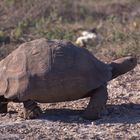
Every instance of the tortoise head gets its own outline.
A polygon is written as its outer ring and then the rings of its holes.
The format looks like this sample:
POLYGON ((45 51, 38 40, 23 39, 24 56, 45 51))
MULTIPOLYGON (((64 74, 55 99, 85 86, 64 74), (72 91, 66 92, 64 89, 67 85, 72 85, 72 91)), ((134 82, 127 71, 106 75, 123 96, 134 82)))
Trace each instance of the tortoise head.
POLYGON ((137 64, 137 58, 132 56, 126 56, 128 57, 123 57, 112 62, 110 65, 112 68, 112 79, 113 79, 119 76, 120 75, 121 75, 133 69, 137 64))

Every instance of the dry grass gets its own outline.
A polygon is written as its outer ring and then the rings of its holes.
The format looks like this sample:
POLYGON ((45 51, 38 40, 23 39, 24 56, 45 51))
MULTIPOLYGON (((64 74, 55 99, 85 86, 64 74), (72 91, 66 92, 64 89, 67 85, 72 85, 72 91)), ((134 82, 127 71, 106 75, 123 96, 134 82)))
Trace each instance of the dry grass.
MULTIPOLYGON (((10 36, 12 44, 16 45, 23 42, 35 39, 36 38, 45 37, 49 39, 66 39, 70 40, 74 42, 79 33, 79 29, 86 29, 96 27, 102 39, 98 46, 90 46, 93 52, 98 54, 98 56, 105 55, 109 59, 113 57, 118 57, 130 54, 140 55, 140 38, 139 40, 140 32, 140 4, 139 0, 123 0, 119 2, 116 0, 103 0, 97 1, 87 0, 86 2, 83 0, 68 1, 66 0, 46 0, 48 1, 40 0, 4 0, 0 1, 0 12, 1 10, 0 19, 0 42, 2 42, 5 36, 10 36)), ((10 52, 12 49, 9 50, 9 46, 7 52, 10 52)))

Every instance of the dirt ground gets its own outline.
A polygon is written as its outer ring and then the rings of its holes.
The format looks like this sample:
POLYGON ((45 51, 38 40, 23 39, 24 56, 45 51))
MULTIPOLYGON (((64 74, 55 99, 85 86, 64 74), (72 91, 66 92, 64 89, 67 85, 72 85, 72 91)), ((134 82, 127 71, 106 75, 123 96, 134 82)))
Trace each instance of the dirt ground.
POLYGON ((53 140, 58 139, 73 140, 82 139, 80 140, 90 139, 101 140, 116 139, 129 140, 127 139, 136 140, 140 140, 140 86, 140 64, 138 64, 136 68, 132 71, 110 82, 108 86, 109 98, 107 105, 107 110, 102 114, 101 119, 94 121, 85 120, 80 116, 82 112, 88 103, 88 99, 84 99, 76 101, 71 102, 67 102, 52 104, 39 104, 44 111, 44 112, 41 116, 34 120, 25 120, 19 117, 17 112, 22 110, 22 104, 15 103, 9 103, 9 113, 0 115, 0 140, 17 140, 21 139, 30 140, 36 139, 45 140, 49 139, 53 140))

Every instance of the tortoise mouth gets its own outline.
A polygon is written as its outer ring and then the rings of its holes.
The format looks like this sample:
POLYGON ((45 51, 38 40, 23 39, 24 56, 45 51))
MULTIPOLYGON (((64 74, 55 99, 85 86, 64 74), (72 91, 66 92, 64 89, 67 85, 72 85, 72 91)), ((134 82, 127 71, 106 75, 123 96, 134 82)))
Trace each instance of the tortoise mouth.
POLYGON ((130 61, 135 67, 137 64, 137 58, 136 57, 132 57, 131 59, 130 57, 130 61))

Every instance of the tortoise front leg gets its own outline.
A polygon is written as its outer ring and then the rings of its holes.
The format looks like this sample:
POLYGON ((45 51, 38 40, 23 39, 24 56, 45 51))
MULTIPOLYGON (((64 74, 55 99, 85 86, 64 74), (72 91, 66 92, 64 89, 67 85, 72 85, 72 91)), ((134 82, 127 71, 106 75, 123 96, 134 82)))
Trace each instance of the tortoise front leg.
POLYGON ((0 113, 7 113, 8 108, 7 107, 8 103, 8 99, 4 98, 4 96, 0 96, 0 113))
POLYGON ((93 91, 93 93, 90 99, 90 101, 87 107, 84 112, 83 117, 90 120, 95 120, 100 118, 100 114, 103 109, 106 105, 107 99, 108 99, 108 95, 106 85, 102 86, 99 88, 93 91))
POLYGON ((23 102, 24 108, 23 116, 24 115, 23 117, 26 119, 33 119, 39 116, 42 112, 40 108, 35 101, 29 100, 27 101, 25 101, 23 102))

